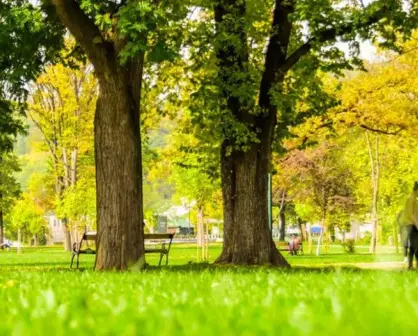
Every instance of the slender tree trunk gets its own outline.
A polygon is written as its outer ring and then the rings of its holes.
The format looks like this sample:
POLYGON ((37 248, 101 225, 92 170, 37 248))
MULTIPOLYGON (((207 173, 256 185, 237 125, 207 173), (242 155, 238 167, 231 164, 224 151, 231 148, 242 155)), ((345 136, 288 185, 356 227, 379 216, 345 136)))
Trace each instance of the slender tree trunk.
POLYGON ((205 230, 207 239, 205 241, 205 247, 204 256, 206 261, 209 261, 209 226, 207 220, 206 223, 204 223, 205 230))
POLYGON ((224 242, 222 254, 217 260, 218 263, 229 263, 246 265, 267 264, 288 266, 287 262, 277 250, 272 238, 268 225, 267 175, 269 163, 267 159, 268 153, 262 153, 260 146, 254 145, 252 149, 245 152, 234 153, 230 156, 222 155, 222 187, 224 199, 224 242))
POLYGON ((312 254, 313 252, 313 242, 312 238, 311 225, 309 224, 307 224, 307 230, 308 244, 308 248, 309 254, 312 254))
POLYGON ((321 255, 320 254, 321 245, 323 241, 324 237, 326 233, 325 224, 326 226, 326 211, 324 210, 323 212, 321 224, 321 230, 320 235, 318 239, 316 253, 317 256, 321 255))
MULTIPOLYGON (((2 244, 4 240, 4 226, 3 215, 3 211, 0 211, 0 244, 2 244)), ((0 198, 2 197, 0 194, 0 198)))
POLYGON ((96 270, 134 268, 143 266, 144 248, 143 233, 141 149, 139 115, 139 109, 124 78, 112 73, 112 81, 101 81, 99 98, 97 104, 95 119, 95 148, 96 170, 97 200, 97 226, 98 232, 97 247, 96 270))
MULTIPOLYGON (((56 175, 56 179, 55 184, 56 193, 60 201, 62 200, 64 191, 65 189, 64 181, 64 177, 60 175, 58 165, 58 161, 54 159, 54 167, 56 175)), ((71 238, 70 229, 68 225, 68 219, 66 218, 58 218, 61 222, 63 227, 64 243, 64 250, 69 251, 73 250, 72 249, 72 240, 71 238)))
POLYGON ((70 229, 68 225, 68 221, 67 218, 62 218, 64 219, 61 219, 63 229, 64 237, 64 249, 67 251, 71 251, 72 249, 72 242, 70 229))
POLYGON ((281 241, 285 241, 286 223, 286 215, 284 210, 281 210, 280 213, 280 221, 279 236, 279 240, 281 241))
POLYGON ((286 223, 286 213, 285 213, 287 205, 286 198, 286 193, 287 192, 283 191, 281 203, 279 213, 279 241, 285 241, 286 223))
POLYGON ((67 149, 64 147, 63 146, 62 153, 62 159, 64 175, 63 180, 65 188, 68 188, 70 185, 70 166, 68 160, 67 149))
POLYGON ((78 152, 77 148, 75 148, 72 150, 71 157, 70 176, 70 181, 71 185, 75 185, 77 182, 77 166, 78 152))
POLYGON ((299 229, 301 233, 301 241, 305 241, 307 240, 306 233, 306 225, 304 224, 303 223, 300 217, 297 217, 297 221, 299 229))
POLYGON ((376 133, 375 138, 375 147, 373 150, 370 140, 368 132, 366 130, 366 138, 368 147, 371 166, 372 197, 372 237, 370 247, 370 253, 375 253, 376 251, 378 230, 378 204, 379 190, 380 170, 379 147, 379 137, 376 133))
POLYGON ((204 219, 203 208, 203 207, 199 205, 197 209, 197 245, 202 248, 202 258, 204 254, 203 247, 205 242, 204 235, 205 235, 204 228, 203 217, 204 219))
POLYGON ((395 248, 397 255, 399 252, 399 245, 398 228, 398 224, 399 223, 395 222, 393 227, 394 237, 394 242, 395 248))

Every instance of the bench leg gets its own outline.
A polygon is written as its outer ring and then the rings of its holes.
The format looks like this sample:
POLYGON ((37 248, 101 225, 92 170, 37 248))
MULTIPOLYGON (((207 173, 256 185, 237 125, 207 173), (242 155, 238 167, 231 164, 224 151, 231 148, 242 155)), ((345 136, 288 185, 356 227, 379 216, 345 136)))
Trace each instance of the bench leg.
POLYGON ((70 264, 70 268, 72 268, 75 255, 76 254, 72 253, 72 256, 70 264))
POLYGON ((159 265, 157 266, 161 266, 162 258, 163 260, 164 253, 162 253, 160 254, 159 265))
POLYGON ((81 254, 77 254, 76 267, 78 270, 79 266, 79 255, 81 254))
POLYGON ((166 257, 166 266, 168 266, 168 259, 169 255, 167 252, 166 257))

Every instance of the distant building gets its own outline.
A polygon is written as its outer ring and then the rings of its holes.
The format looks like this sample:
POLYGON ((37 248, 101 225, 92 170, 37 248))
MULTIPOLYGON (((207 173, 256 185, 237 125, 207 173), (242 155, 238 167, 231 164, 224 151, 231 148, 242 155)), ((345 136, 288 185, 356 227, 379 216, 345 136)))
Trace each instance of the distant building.
POLYGON ((65 235, 64 234, 64 225, 61 220, 56 217, 54 213, 50 212, 52 213, 48 213, 45 217, 48 222, 48 226, 50 239, 49 238, 51 244, 58 243, 63 243, 65 235))
MULTIPOLYGON (((183 205, 177 206, 173 206, 165 212, 155 217, 157 224, 155 228, 153 228, 154 232, 163 232, 174 233, 180 235, 187 235, 192 236, 196 234, 196 229, 195 225, 191 221, 190 212, 195 203, 196 202, 192 202, 187 206, 183 205)), ((215 219, 205 218, 206 223, 210 224, 211 229, 209 235, 218 238, 222 235, 222 233, 218 225, 222 224, 222 221, 215 219)))

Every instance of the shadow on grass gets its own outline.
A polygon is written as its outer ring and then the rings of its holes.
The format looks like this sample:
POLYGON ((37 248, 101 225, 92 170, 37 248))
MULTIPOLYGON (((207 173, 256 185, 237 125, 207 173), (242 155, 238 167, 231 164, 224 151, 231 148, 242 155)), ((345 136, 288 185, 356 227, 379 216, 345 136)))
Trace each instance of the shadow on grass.
MULTIPOLYGON (((384 269, 361 268, 355 265, 335 265, 331 264, 314 266, 310 265, 304 266, 293 266, 290 268, 284 268, 269 266, 240 266, 204 263, 189 263, 187 264, 179 265, 161 266, 147 265, 146 269, 137 273, 141 274, 148 273, 183 273, 196 274, 205 272, 214 273, 229 273, 246 274, 257 273, 261 271, 270 273, 295 274, 328 274, 344 272, 345 273, 359 273, 366 274, 375 273, 404 272, 407 270, 398 268, 384 269)), ((18 263, 4 264, 0 265, 0 272, 9 271, 22 271, 62 272, 77 273, 90 272, 94 272, 94 267, 92 263, 81 265, 78 269, 74 267, 70 269, 69 263, 57 262, 36 262, 34 263, 18 263)))

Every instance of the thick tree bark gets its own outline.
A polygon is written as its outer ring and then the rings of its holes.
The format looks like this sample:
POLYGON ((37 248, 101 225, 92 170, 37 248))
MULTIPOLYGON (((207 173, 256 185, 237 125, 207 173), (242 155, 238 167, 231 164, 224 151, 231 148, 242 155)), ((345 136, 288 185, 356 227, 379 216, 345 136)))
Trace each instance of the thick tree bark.
POLYGON ((268 152, 259 145, 253 145, 251 149, 245 152, 236 152, 230 156, 222 156, 222 175, 223 183, 222 187, 224 198, 224 244, 222 253, 217 260, 218 263, 228 263, 244 265, 259 265, 264 264, 288 266, 287 262, 277 250, 268 226, 267 174, 269 166, 268 152))
POLYGON ((97 224, 98 234, 97 247, 96 270, 113 269, 126 269, 138 266, 142 267, 141 259, 144 255, 143 229, 142 194, 141 143, 140 138, 139 109, 123 76, 114 75, 111 82, 101 82, 100 90, 95 119, 95 145, 97 196, 97 224))

